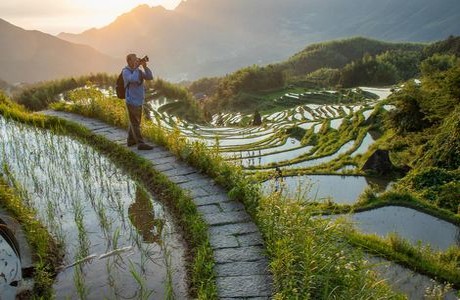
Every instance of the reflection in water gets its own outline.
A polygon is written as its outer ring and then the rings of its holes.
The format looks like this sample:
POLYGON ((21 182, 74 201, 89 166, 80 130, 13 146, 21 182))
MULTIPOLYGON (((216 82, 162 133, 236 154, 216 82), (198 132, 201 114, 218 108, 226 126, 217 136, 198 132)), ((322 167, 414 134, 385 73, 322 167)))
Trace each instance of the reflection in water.
MULTIPOLYGON (((348 176, 326 175, 304 175, 302 176, 289 176, 283 178, 283 194, 294 199, 302 199, 312 201, 332 201, 339 204, 354 204, 362 192, 372 184, 379 191, 383 191, 389 186, 389 181, 382 179, 370 178, 362 176, 348 176), (302 197, 298 198, 301 193, 302 197)), ((269 181, 262 183, 262 188, 265 193, 272 192, 273 183, 269 181)))
POLYGON ((143 242, 150 243, 154 243, 161 244, 161 238, 164 225, 164 220, 155 218, 155 212, 152 204, 148 195, 142 188, 137 185, 136 187, 135 200, 128 208, 128 212, 129 218, 131 222, 136 228, 143 239, 143 242))
POLYGON ((420 242, 425 245, 429 245, 434 248, 444 250, 451 246, 455 245, 460 246, 458 237, 460 233, 460 228, 453 224, 437 218, 425 213, 409 208, 397 206, 387 206, 367 211, 361 212, 350 215, 352 222, 362 231, 366 233, 375 234, 385 236, 393 232, 397 233, 401 237, 416 245, 420 242))

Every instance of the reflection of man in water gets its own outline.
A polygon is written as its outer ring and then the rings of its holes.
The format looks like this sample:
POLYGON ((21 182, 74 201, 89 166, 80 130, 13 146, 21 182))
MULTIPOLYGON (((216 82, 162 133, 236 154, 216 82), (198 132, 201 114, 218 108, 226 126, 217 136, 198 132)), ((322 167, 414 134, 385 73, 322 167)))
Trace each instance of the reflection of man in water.
POLYGON ((161 243, 161 236, 164 223, 163 219, 155 219, 154 209, 149 196, 141 187, 137 186, 136 187, 135 203, 134 201, 129 207, 128 212, 129 218, 131 222, 136 228, 142 237, 144 242, 149 243, 161 243))
POLYGON ((281 169, 278 167, 276 167, 275 172, 275 192, 281 191, 281 185, 283 181, 283 175, 281 169))

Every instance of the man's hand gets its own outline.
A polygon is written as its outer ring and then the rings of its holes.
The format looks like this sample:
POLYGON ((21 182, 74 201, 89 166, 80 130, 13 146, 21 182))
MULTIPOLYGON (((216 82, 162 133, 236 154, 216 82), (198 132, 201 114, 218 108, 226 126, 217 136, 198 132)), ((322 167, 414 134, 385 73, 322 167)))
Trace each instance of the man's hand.
POLYGON ((142 63, 141 64, 144 69, 147 67, 147 62, 146 61, 142 61, 142 63))

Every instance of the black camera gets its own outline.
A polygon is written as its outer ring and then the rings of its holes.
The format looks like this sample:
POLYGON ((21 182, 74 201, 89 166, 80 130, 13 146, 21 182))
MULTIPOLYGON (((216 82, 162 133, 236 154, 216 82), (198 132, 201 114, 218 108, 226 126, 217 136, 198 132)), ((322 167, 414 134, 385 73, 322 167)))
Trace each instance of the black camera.
POLYGON ((149 58, 146 54, 143 58, 139 59, 139 64, 143 64, 144 63, 149 62, 149 58))

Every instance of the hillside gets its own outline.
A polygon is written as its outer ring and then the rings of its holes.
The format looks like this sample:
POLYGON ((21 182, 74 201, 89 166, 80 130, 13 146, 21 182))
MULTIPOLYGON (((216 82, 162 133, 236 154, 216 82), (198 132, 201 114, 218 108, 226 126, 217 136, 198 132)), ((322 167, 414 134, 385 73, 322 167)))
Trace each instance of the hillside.
POLYGON ((307 47, 294 55, 285 62, 278 64, 284 70, 289 70, 293 76, 304 75, 322 68, 341 68, 353 61, 360 59, 366 54, 373 56, 389 51, 415 51, 419 52, 425 47, 421 44, 401 43, 392 43, 359 37, 347 39, 314 44, 307 47))
POLYGON ((0 58, 0 77, 10 83, 23 82, 33 82, 91 73, 99 71, 112 72, 116 64, 114 59, 106 55, 99 52, 88 46, 74 44, 57 38, 51 35, 37 31, 29 30, 25 30, 0 19, 0 53, 2 54, 0 58))
POLYGON ((218 110, 266 110, 265 102, 288 92, 293 88, 330 87, 352 87, 365 84, 376 86, 393 84, 401 80, 412 78, 419 73, 418 66, 426 45, 413 43, 392 43, 358 37, 352 39, 338 40, 310 45, 283 62, 262 67, 256 66, 247 67, 223 77, 213 78, 205 78, 192 83, 189 88, 192 93, 197 94, 204 93, 210 96, 207 101, 206 106, 209 111, 214 112, 218 110))
POLYGON ((264 64, 280 60, 312 43, 351 36, 364 36, 389 41, 411 41, 415 42, 441 40, 450 35, 460 34, 460 2, 453 0, 444 0, 436 2, 425 0, 415 0, 402 3, 396 0, 379 1, 357 0, 352 3, 338 0, 323 1, 317 0, 286 0, 281 7, 278 0, 254 0, 250 1, 238 0, 188 0, 171 12, 157 6, 153 8, 143 5, 119 17, 112 23, 100 29, 92 29, 79 34, 59 34, 60 38, 74 42, 89 45, 104 53, 120 58, 132 49, 137 52, 149 54, 160 75, 175 80, 221 75, 251 64, 264 64))

